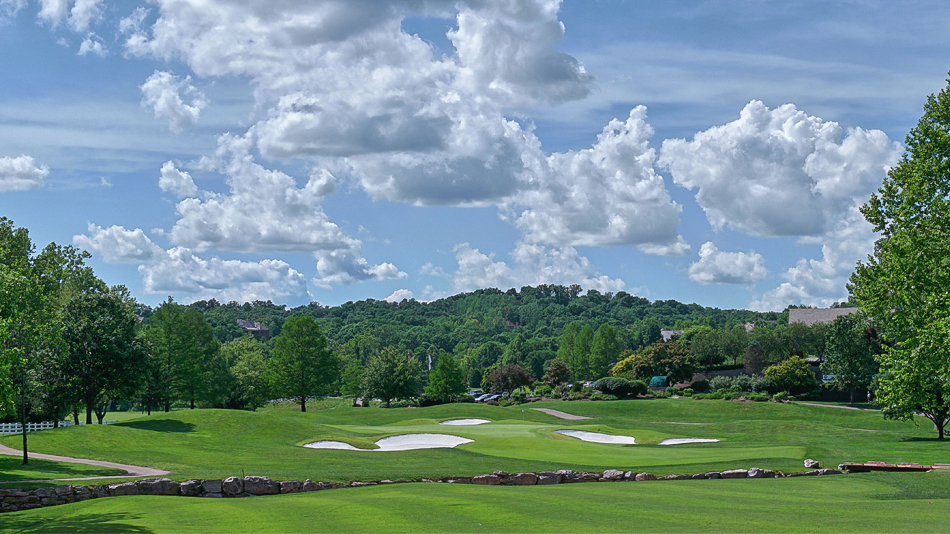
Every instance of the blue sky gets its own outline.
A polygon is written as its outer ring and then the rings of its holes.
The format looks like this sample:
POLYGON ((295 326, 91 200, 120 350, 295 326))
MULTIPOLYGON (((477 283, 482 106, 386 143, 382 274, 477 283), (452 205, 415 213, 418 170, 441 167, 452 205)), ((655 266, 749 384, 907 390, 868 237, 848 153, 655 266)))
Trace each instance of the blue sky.
POLYGON ((855 263, 870 253, 875 236, 857 211, 899 157, 903 138, 919 117, 925 97, 943 88, 950 64, 950 6, 943 2, 712 1, 628 2, 616 0, 383 0, 287 1, 163 0, 116 2, 101 0, 0 0, 0 213, 30 230, 35 242, 73 244, 93 253, 90 262, 107 282, 126 284, 142 302, 259 299, 295 305, 315 300, 330 305, 363 298, 428 300, 474 289, 556 283, 727 308, 781 309, 790 304, 827 305, 846 297, 845 283, 855 263))

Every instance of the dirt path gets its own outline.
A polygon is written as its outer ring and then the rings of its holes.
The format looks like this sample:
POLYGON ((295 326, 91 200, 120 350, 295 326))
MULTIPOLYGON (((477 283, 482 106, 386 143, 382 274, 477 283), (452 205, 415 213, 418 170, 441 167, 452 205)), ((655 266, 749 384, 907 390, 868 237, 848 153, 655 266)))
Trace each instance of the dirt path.
POLYGON ((562 419, 571 420, 577 420, 592 419, 591 417, 581 416, 569 414, 561 411, 551 409, 541 408, 531 408, 534 410, 542 412, 562 419))
MULTIPOLYGON (((59 481, 87 480, 125 478, 134 477, 154 477, 167 475, 169 472, 164 470, 88 459, 81 459, 38 453, 29 453, 30 458, 89 465, 123 470, 128 473, 124 475, 89 477, 75 478, 49 479, 59 481)), ((2 445, 0 445, 0 454, 7 455, 18 456, 22 456, 22 451, 2 445)), ((50 480, 30 480, 24 481, 0 482, 0 484, 13 483, 36 482, 45 482, 50 480)))

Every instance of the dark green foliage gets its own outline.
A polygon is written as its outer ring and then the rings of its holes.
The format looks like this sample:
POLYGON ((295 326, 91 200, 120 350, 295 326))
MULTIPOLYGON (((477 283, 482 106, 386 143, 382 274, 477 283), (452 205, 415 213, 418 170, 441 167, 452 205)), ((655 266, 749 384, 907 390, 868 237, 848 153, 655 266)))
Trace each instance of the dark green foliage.
POLYGON ((542 379, 542 382, 553 389, 572 380, 572 373, 569 367, 559 358, 554 358, 549 364, 542 379))
POLYGON ((593 389, 598 390, 606 394, 622 397, 644 395, 648 392, 648 386, 642 381, 638 380, 630 380, 620 377, 606 377, 600 379, 593 384, 593 389))
POLYGON ((743 354, 743 360, 745 371, 750 374, 761 374, 768 365, 768 360, 766 350, 762 345, 759 340, 752 340, 746 348, 743 354))
POLYGON ((805 360, 797 356, 793 356, 781 363, 770 367, 765 370, 765 377, 775 391, 786 391, 794 395, 810 392, 819 387, 816 377, 805 360))
POLYGON ((491 386, 491 391, 495 393, 499 393, 503 392, 509 395, 517 389, 530 384, 530 376, 524 368, 516 364, 508 364, 492 370, 488 375, 486 379, 487 383, 491 386))
POLYGON ((288 320, 276 341, 271 362, 275 379, 274 388, 279 395, 298 399, 302 411, 306 412, 306 401, 308 397, 327 395, 339 374, 339 364, 336 356, 330 348, 316 321, 312 317, 301 316, 288 320))
POLYGON ((467 389, 463 372, 457 364, 452 354, 446 353, 440 356, 436 365, 429 375, 429 381, 424 390, 425 398, 436 400, 444 403, 462 395, 467 389))
POLYGON ((667 377, 669 384, 690 380, 695 372, 699 367, 693 355, 677 341, 672 341, 667 343, 659 342, 642 349, 637 353, 629 356, 620 361, 611 369, 611 375, 644 380, 649 380, 657 376, 667 377))
POLYGON ((837 317, 830 327, 827 343, 826 360, 820 365, 823 373, 833 376, 827 384, 836 389, 850 392, 850 403, 854 403, 854 390, 869 388, 879 368, 876 358, 881 352, 881 345, 877 338, 877 333, 867 316, 861 312, 837 317))
POLYGON ((417 361, 408 357, 400 349, 393 347, 388 347, 369 359, 364 375, 363 388, 369 398, 379 398, 390 408, 393 399, 407 399, 415 395, 419 376, 421 370, 417 361))

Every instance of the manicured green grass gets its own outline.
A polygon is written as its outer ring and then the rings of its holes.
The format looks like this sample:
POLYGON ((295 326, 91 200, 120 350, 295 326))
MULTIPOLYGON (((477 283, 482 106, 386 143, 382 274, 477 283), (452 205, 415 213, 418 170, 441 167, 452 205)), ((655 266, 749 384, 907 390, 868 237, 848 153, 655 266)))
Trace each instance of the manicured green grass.
POLYGON ((950 524, 946 519, 950 506, 950 472, 935 472, 923 474, 879 473, 816 478, 599 483, 524 487, 495 487, 430 484, 389 485, 247 499, 209 499, 141 496, 112 498, 0 516, 0 532, 415 532, 915 532, 947 532, 950 524))
MULTIPOLYGON (((473 475, 497 470, 534 471, 554 469, 599 470, 611 468, 652 472, 656 474, 689 473, 754 466, 779 470, 801 470, 803 458, 815 458, 831 468, 844 461, 950 462, 950 445, 936 441, 929 427, 884 420, 880 413, 790 404, 665 399, 649 401, 542 403, 507 408, 462 404, 413 409, 350 408, 346 401, 326 401, 307 414, 284 407, 248 412, 216 410, 183 410, 141 417, 110 425, 73 427, 39 432, 31 436, 31 450, 168 469, 174 479, 226 477, 243 473, 290 479, 342 481, 473 475), (305 449, 302 444, 322 439, 341 440, 368 449, 382 436, 418 432, 448 433, 476 440, 456 448, 397 452, 364 452, 305 449), (588 443, 553 432, 559 429, 578 429, 635 436, 638 445, 611 445, 588 443), (678 437, 719 438, 722 442, 671 446, 656 446, 661 439, 678 437), (563 420, 535 411, 532 407, 548 407, 595 418, 575 421, 563 420), (492 420, 492 424, 464 427, 439 426, 440 420, 472 417, 492 420)), ((3 442, 16 448, 16 439, 6 438, 3 442)))
MULTIPOLYGON (((115 469, 37 459, 33 458, 29 460, 29 465, 23 466, 21 457, 0 455, 0 482, 8 482, 62 478, 73 478, 97 476, 125 475, 125 471, 115 469)), ((7 487, 16 487, 15 484, 0 485, 0 489, 7 487)))

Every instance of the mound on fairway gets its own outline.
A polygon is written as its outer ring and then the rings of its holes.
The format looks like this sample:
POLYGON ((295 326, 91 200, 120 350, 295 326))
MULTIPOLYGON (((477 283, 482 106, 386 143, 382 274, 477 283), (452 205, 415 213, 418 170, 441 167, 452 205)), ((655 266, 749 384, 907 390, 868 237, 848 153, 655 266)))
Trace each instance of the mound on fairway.
POLYGON ((477 419, 473 418, 471 419, 456 419, 443 421, 439 423, 440 425, 453 426, 472 426, 490 423, 491 421, 483 419, 477 419))
POLYGON ((695 443, 706 443, 719 442, 719 439, 708 438, 672 438, 668 439, 665 439, 658 444, 661 445, 673 445, 695 443))
POLYGON ((391 451, 401 451, 440 448, 453 448, 459 445, 473 442, 474 440, 451 435, 439 434, 404 434, 406 435, 393 436, 381 439, 375 442, 379 449, 360 449, 339 441, 321 441, 305 444, 304 447, 316 449, 325 449, 386 452, 391 451))
POLYGON ((613 435, 593 432, 574 430, 557 430, 556 433, 573 437, 588 442, 608 444, 636 444, 635 438, 631 436, 613 435))

